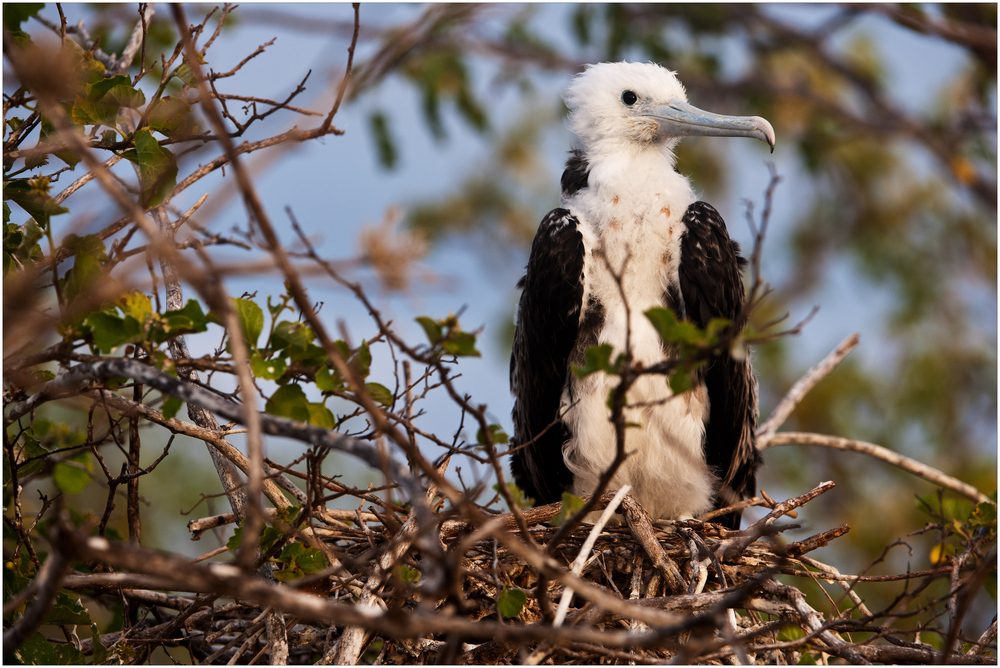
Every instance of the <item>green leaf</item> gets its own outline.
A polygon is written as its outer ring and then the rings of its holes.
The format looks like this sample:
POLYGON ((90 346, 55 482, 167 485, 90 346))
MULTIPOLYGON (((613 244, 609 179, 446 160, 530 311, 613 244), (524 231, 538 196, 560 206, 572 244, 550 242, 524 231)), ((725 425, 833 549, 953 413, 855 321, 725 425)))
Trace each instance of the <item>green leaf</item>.
POLYGON ((141 323, 145 323, 152 315, 152 306, 149 297, 143 293, 138 291, 131 291, 119 298, 117 305, 124 315, 130 316, 141 323))
MULTIPOLYGON (((5 222, 4 227, 4 262, 3 269, 5 277, 11 270, 19 270, 33 263, 42 257, 43 253, 38 241, 45 235, 33 219, 29 219, 24 225, 20 226, 5 222)), ((5 219, 9 219, 9 206, 4 202, 5 219)))
POLYGON ((305 366, 312 367, 316 367, 327 361, 327 356, 325 350, 320 346, 310 343, 302 349, 293 348, 288 351, 292 362, 296 362, 305 366))
POLYGON ((435 320, 426 316, 420 316, 415 319, 422 327, 432 347, 440 346, 443 351, 457 357, 469 356, 478 358, 482 354, 475 348, 476 338, 474 334, 461 331, 457 317, 450 314, 445 320, 435 320))
POLYGON ((21 24, 37 14, 44 7, 44 3, 24 3, 6 2, 2 4, 3 20, 3 24, 16 45, 22 46, 31 41, 30 36, 21 29, 21 24))
POLYGON ((191 113, 191 106, 183 99, 170 96, 165 96, 156 102, 148 117, 148 125, 151 129, 169 137, 191 135, 199 133, 199 128, 196 121, 191 113))
MULTIPOLYGON (((258 540, 258 544, 262 551, 266 551, 284 536, 283 532, 275 528, 268 526, 263 526, 258 540)), ((234 531, 234 533, 227 542, 226 547, 230 550, 237 550, 242 540, 243 527, 237 527, 234 531)))
POLYGON ((712 318, 707 325, 705 329, 706 340, 711 345, 717 343, 728 327, 732 324, 731 320, 723 318, 712 318))
POLYGON ((293 360, 302 355, 314 339, 315 335, 309 327, 301 322, 281 321, 275 327, 271 337, 270 346, 273 351, 287 350, 289 355, 293 360))
POLYGON ((805 632, 799 627, 790 625, 782 628, 779 632, 777 638, 781 641, 791 641, 800 639, 805 637, 805 632))
POLYGON ((253 353, 250 362, 252 372, 256 376, 268 380, 277 380, 283 376, 287 368, 287 364, 284 358, 279 357, 275 357, 269 360, 265 360, 257 353, 253 353))
POLYGON ((149 130, 143 129, 135 132, 133 138, 136 148, 123 152, 123 157, 138 165, 141 192, 140 203, 146 210, 162 203, 175 187, 178 168, 174 155, 154 138, 149 130))
POLYGON ((309 417, 308 422, 313 425, 330 430, 335 429, 336 425, 336 419, 332 412, 325 406, 321 403, 317 403, 313 402, 308 404, 309 417))
POLYGON ((165 418, 170 419, 175 418, 184 402, 179 398, 171 396, 165 400, 162 406, 162 412, 165 418))
MULTIPOLYGON (((533 507, 537 501, 533 498, 527 497, 522 489, 515 483, 511 481, 506 483, 509 492, 515 505, 523 509, 533 507)), ((499 491, 500 489, 499 484, 494 484, 493 489, 499 491)))
POLYGON ((52 477, 57 487, 63 492, 69 494, 77 494, 83 491, 91 479, 89 475, 85 470, 61 462, 54 465, 52 477))
POLYGON ((365 387, 367 391, 375 401, 386 407, 391 407, 394 402, 393 392, 383 385, 375 382, 370 382, 365 384, 365 387))
POLYGON ((77 95, 74 100, 70 114, 74 124, 84 126, 89 125, 113 127, 117 119, 119 108, 112 104, 103 104, 97 101, 77 95))
MULTIPOLYGON (((36 436, 55 448, 62 449, 80 446, 87 442, 87 436, 84 430, 75 429, 62 422, 51 421, 43 418, 37 418, 34 423, 34 432, 36 436)), ((88 462, 87 454, 80 453, 80 462, 88 462)))
POLYGON ((136 109, 145 104, 145 96, 143 92, 133 87, 129 76, 121 74, 108 77, 98 77, 85 87, 85 96, 77 95, 69 112, 74 122, 80 125, 102 125, 112 128, 116 127, 120 111, 124 108, 136 109))
POLYGON ((203 332, 207 330, 209 321, 198 300, 190 299, 182 309, 169 310, 159 317, 153 332, 153 339, 157 344, 177 336, 184 334, 203 332))
POLYGON ((237 315, 244 338, 251 347, 256 349, 258 340, 263 329, 264 323, 264 317, 262 309, 254 302, 250 300, 241 298, 233 298, 232 302, 237 315))
POLYGON ((267 304, 268 310, 273 319, 276 319, 278 315, 288 307, 287 305, 288 297, 284 297, 282 300, 272 304, 270 294, 267 298, 267 304))
POLYGON ((380 111, 375 111, 369 117, 369 128, 375 141, 378 159, 381 166, 390 171, 396 166, 398 159, 398 153, 395 142, 390 131, 386 115, 380 111))
POLYGON ((548 523, 553 526, 560 526, 565 522, 583 507, 585 503, 584 499, 566 492, 562 492, 562 507, 555 517, 553 517, 548 523))
POLYGON ((674 395, 678 395, 691 390, 694 386, 690 371, 682 366, 680 366, 672 371, 669 377, 669 385, 671 390, 674 395))
POLYGON ((284 538, 284 533, 280 530, 276 528, 268 526, 264 526, 260 534, 258 543, 262 551, 268 550, 276 544, 280 540, 284 538))
POLYGON ((302 388, 297 384, 292 383, 278 388, 265 405, 265 410, 268 414, 288 418, 302 422, 309 422, 310 418, 309 402, 302 388))
POLYGON ((80 603, 77 599, 60 590, 52 606, 46 614, 43 623, 54 625, 72 624, 77 625, 90 625, 92 621, 87 610, 80 603))
MULTIPOLYGON (((5 558, 2 581, 3 593, 3 600, 5 604, 31 584, 37 574, 37 570, 27 554, 23 549, 18 557, 5 558)), ((14 609, 19 613, 23 612, 27 603, 26 602, 14 609)), ((8 528, 5 523, 4 528, 5 539, 7 536, 8 528)), ((5 623, 10 623, 10 618, 5 615, 4 619, 5 623)))
POLYGON ((306 574, 316 572, 325 568, 328 564, 327 559, 319 549, 297 543, 292 543, 287 546, 283 552, 291 550, 294 557, 294 562, 297 567, 306 574))
MULTIPOLYGON (((41 115, 40 134, 38 145, 43 145, 46 143, 59 143, 59 133, 47 116, 41 115)), ((72 149, 66 149, 55 151, 54 155, 67 164, 70 168, 74 168, 81 160, 72 149)), ((97 63, 97 61, 90 61, 91 65, 97 63)))
POLYGON ((672 309, 661 307, 650 308, 645 314, 663 341, 669 344, 695 345, 704 344, 706 339, 705 333, 692 323, 678 320, 672 309))
POLYGON ((45 3, 4 3, 2 9, 4 27, 10 32, 19 31, 22 24, 30 18, 35 16, 45 7, 45 3))
POLYGON ((285 566, 274 575, 280 581, 286 582, 301 578, 305 575, 318 571, 326 567, 328 562, 322 553, 318 549, 306 546, 300 543, 289 543, 275 560, 285 566))
POLYGON ((993 526, 995 529, 997 522, 997 507, 994 503, 987 501, 977 503, 970 517, 970 523, 975 527, 984 527, 993 526))
POLYGON ((527 602, 527 595, 523 590, 516 588, 511 588, 504 586, 498 598, 497 604, 497 608, 502 617, 508 619, 516 617, 520 614, 527 602))
POLYGON ((405 584, 417 584, 421 577, 421 573, 419 570, 411 568, 405 564, 399 563, 396 568, 396 576, 405 584))
POLYGON ((25 167, 31 170, 33 170, 48 164, 48 156, 44 154, 37 154, 39 155, 25 157, 24 162, 25 167))
POLYGON ((317 372, 315 378, 315 382, 318 389, 325 393, 335 392, 343 389, 345 384, 339 373, 332 369, 328 366, 324 365, 317 372))
POLYGON ((90 315, 85 319, 85 324, 90 327, 93 338, 94 344, 103 354, 109 354, 121 345, 141 340, 146 336, 143 327, 135 318, 128 316, 122 318, 103 312, 99 312, 90 315))
POLYGON ((25 435, 25 443, 22 450, 18 452, 16 460, 19 465, 18 474, 20 478, 39 472, 44 468, 45 462, 45 458, 48 454, 48 450, 43 447, 36 439, 28 435, 25 435))
POLYGON ((294 505, 283 508, 276 508, 274 512, 274 520, 275 526, 281 526, 281 523, 291 526, 295 523, 301 511, 301 505, 294 505))
MULTIPOLYGON (((192 85, 196 83, 196 79, 194 74, 187 62, 182 62, 170 75, 178 78, 187 85, 192 85)), ((202 65, 205 61, 198 55, 202 65)))
POLYGON ((86 87, 88 99, 120 107, 136 109, 145 104, 145 96, 143 92, 134 88, 128 75, 121 74, 99 80, 86 87))
POLYGON ((3 182, 3 199, 15 202, 36 221, 43 229, 47 227, 51 216, 66 213, 70 210, 58 204, 49 194, 50 187, 48 179, 36 178, 34 179, 14 179, 3 182))
POLYGON ((423 328, 429 342, 432 346, 437 344, 441 340, 443 331, 442 325, 437 321, 427 316, 420 316, 415 319, 423 328))
POLYGON ((106 647, 103 645, 100 639, 100 633, 96 624, 91 623, 90 628, 92 637, 93 659, 93 665, 103 665, 107 663, 108 659, 108 655, 106 647))
POLYGON ((608 373, 614 373, 614 368, 610 360, 613 350, 612 345, 607 343, 589 347, 585 351, 585 362, 583 366, 578 366, 574 365, 572 368, 573 372, 577 377, 582 378, 597 372, 602 371, 608 373))
POLYGON ((441 345, 445 351, 457 357, 480 357, 481 353, 475 348, 476 338, 474 334, 457 331, 451 331, 441 345))
POLYGON ((102 264, 106 259, 106 250, 102 241, 94 235, 89 235, 81 237, 71 234, 65 238, 64 246, 74 252, 74 266, 68 271, 63 280, 63 296, 70 303, 80 297, 85 297, 91 294, 94 283, 104 277, 102 264))
MULTIPOLYGON (((86 656, 70 644, 58 644, 48 641, 42 633, 35 631, 14 653, 23 665, 82 665, 86 663, 86 656)), ((5 12, 7 5, 11 3, 4 3, 5 12)))
MULTIPOLYGON (((509 442, 509 438, 502 428, 499 424, 489 424, 489 431, 491 442, 495 444, 505 444, 509 442)), ((486 443, 486 435, 482 429, 478 429, 477 432, 477 439, 479 443, 486 443)))
POLYGON ((361 344, 353 358, 353 360, 357 366, 358 372, 362 378, 366 378, 370 374, 371 354, 367 342, 363 341, 361 344))

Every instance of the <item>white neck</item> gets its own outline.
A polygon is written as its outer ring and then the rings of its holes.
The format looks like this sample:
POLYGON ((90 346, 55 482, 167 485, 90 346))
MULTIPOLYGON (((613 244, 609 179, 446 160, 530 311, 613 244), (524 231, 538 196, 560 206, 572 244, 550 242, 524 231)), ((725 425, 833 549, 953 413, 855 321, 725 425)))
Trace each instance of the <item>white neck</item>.
POLYGON ((605 226, 616 220, 640 220, 667 207, 671 213, 666 219, 677 223, 697 197, 688 179, 674 170, 674 155, 664 146, 629 144, 624 151, 620 141, 612 145, 597 145, 589 147, 586 153, 590 169, 587 187, 562 202, 565 207, 582 210, 599 235, 605 226))

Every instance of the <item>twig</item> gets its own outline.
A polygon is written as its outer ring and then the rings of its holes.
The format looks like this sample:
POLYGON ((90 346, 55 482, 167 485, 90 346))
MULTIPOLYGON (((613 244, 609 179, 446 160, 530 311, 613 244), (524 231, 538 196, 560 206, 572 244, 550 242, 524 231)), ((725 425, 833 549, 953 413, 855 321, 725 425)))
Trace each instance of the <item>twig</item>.
POLYGON ((353 32, 350 45, 348 49, 348 60, 346 65, 344 77, 341 82, 335 102, 320 128, 321 132, 326 132, 331 127, 333 119, 337 113, 339 109, 352 76, 354 54, 358 39, 360 27, 360 20, 359 16, 360 4, 356 2, 352 4, 354 15, 354 19, 353 32))
POLYGON ((881 446, 861 441, 839 437, 809 433, 793 432, 780 432, 758 439, 758 448, 762 450, 772 447, 794 445, 815 445, 843 451, 858 452, 893 465, 943 488, 950 490, 977 502, 992 502, 990 498, 970 485, 927 465, 908 457, 901 455, 881 446))
MULTIPOLYGON (((572 572, 580 575, 584 564, 587 560, 598 536, 631 488, 628 484, 619 489, 593 526, 571 567, 572 572)), ((557 627, 561 626, 566 614, 573 591, 571 587, 567 586, 563 593, 557 608, 553 626, 557 627)))
POLYGON ((653 533, 653 529, 648 512, 629 495, 622 504, 626 521, 633 535, 640 543, 652 562, 653 566, 663 574, 671 591, 678 593, 683 592, 685 588, 685 583, 676 565, 668 557, 653 533))
POLYGON ((731 560, 740 554, 752 543, 761 536, 766 535, 773 530, 772 526, 775 521, 790 511, 803 505, 814 498, 834 488, 835 484, 831 480, 818 484, 814 489, 801 495, 777 504, 772 511, 746 529, 740 532, 733 538, 728 538, 720 543, 715 551, 717 558, 721 561, 731 560))
POLYGON ((831 652, 843 657, 855 664, 866 664, 870 663, 866 658, 858 653, 854 647, 829 630, 824 630, 824 617, 807 603, 803 594, 793 587, 781 584, 772 580, 766 580, 761 584, 766 591, 780 596, 788 601, 795 609, 807 627, 812 631, 817 632, 819 636, 828 646, 831 652))
POLYGON ((757 439, 763 439, 774 433, 785 421, 805 395, 821 380, 834 370, 847 355, 857 347, 860 341, 860 334, 855 333, 844 340, 822 361, 807 371, 792 387, 774 410, 768 420, 757 429, 757 439))

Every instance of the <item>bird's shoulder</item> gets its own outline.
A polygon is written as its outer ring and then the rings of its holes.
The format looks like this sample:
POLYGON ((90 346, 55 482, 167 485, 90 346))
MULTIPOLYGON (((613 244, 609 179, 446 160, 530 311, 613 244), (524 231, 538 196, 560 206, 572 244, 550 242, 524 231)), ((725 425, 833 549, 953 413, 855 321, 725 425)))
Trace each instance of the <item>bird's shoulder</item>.
POLYGON ((681 241, 681 258, 679 270, 679 282, 687 313, 699 326, 705 327, 712 318, 735 319, 742 306, 744 299, 741 271, 746 263, 740 254, 740 246, 730 238, 724 219, 715 208, 707 203, 699 201, 689 205, 683 218, 685 229, 681 241))
POLYGON ((587 187, 589 183, 590 167, 589 161, 581 149, 572 149, 561 178, 561 191, 564 198, 569 197, 587 187))
POLYGON ((683 223, 685 227, 684 242, 688 249, 702 251, 692 256, 702 255, 711 260, 734 261, 741 269, 746 262, 740 254, 740 245, 731 239, 724 219, 715 207, 708 203, 700 200, 689 205, 683 217, 683 223))

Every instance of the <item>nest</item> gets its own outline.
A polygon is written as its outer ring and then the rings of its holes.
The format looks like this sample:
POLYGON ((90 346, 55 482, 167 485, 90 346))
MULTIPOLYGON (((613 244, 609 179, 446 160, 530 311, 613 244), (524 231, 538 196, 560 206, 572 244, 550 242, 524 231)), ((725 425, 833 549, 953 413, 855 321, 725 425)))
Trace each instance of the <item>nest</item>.
MULTIPOLYGON (((227 564, 194 564, 173 555, 130 547, 109 552, 106 540, 86 536, 66 523, 57 523, 53 544, 63 553, 115 565, 120 573, 66 576, 62 586, 119 596, 123 591, 144 613, 129 630, 82 642, 86 653, 107 652, 108 660, 130 661, 146 643, 184 645, 200 663, 250 662, 415 664, 420 663, 746 663, 791 664, 835 658, 850 662, 995 663, 994 648, 983 641, 961 654, 920 643, 918 634, 885 627, 852 589, 861 576, 847 576, 805 555, 848 531, 844 525, 797 542, 783 543, 778 534, 797 525, 780 520, 834 485, 826 482, 807 493, 775 505, 765 517, 739 532, 701 521, 653 521, 628 494, 603 495, 594 507, 611 506, 597 523, 555 527, 548 524, 560 509, 560 503, 471 522, 435 513, 433 523, 421 523, 415 510, 404 516, 374 511, 316 511, 302 529, 290 530, 263 558, 295 543, 321 550, 333 565, 287 583, 269 583, 227 564), (812 607, 794 578, 833 582, 843 588, 842 601, 826 614, 812 607), (162 593, 164 589, 212 594, 195 597, 162 593)), ((973 582, 980 567, 970 560, 928 573, 909 574, 919 591, 936 578, 955 575, 973 582)), ((228 521, 226 515, 192 521, 195 534, 228 521)))

